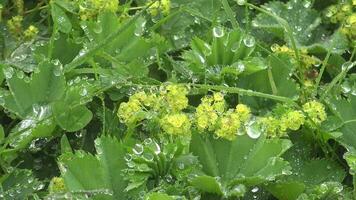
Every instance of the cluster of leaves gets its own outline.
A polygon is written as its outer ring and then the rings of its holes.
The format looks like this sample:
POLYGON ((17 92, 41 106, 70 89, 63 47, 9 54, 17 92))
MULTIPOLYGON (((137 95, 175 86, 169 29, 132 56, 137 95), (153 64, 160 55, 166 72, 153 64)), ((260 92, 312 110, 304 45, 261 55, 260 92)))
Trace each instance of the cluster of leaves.
POLYGON ((198 200, 235 199, 285 200, 356 199, 356 87, 355 60, 356 0, 299 0, 281 1, 259 0, 132 0, 128 1, 108 0, 0 0, 0 154, 0 199, 136 199, 159 200, 190 199, 198 200))

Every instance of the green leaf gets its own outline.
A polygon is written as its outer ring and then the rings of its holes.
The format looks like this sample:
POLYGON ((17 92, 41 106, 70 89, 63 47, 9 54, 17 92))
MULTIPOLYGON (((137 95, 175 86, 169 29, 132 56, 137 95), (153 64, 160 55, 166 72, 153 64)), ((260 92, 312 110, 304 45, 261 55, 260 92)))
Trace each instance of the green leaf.
POLYGON ((61 7, 60 7, 56 4, 52 2, 51 5, 51 13, 53 21, 55 25, 56 27, 57 25, 58 30, 64 33, 68 33, 70 32, 72 28, 72 24, 70 20, 66 14, 61 7))
MULTIPOLYGON (((210 177, 221 177, 221 184, 225 186, 233 186, 240 183, 250 186, 256 185, 270 181, 289 172, 290 168, 287 162, 278 157, 291 146, 290 140, 274 139, 266 139, 263 135, 258 139, 252 139, 246 135, 240 136, 235 141, 229 141, 222 139, 215 139, 211 136, 204 136, 197 134, 193 134, 190 148, 194 155, 197 156, 203 168, 203 172, 210 177)), ((215 189, 208 192, 215 192, 218 190, 215 189)), ((205 187, 206 189, 210 187, 205 187)))
POLYGON ((149 194, 146 198, 146 200, 173 200, 176 199, 168 195, 163 193, 160 193, 156 192, 158 193, 153 193, 149 194))
POLYGON ((293 200, 300 196, 303 193, 309 193, 313 188, 317 188, 322 184, 330 182, 337 182, 341 183, 345 176, 345 171, 339 164, 332 160, 328 159, 316 159, 312 157, 313 151, 308 143, 302 142, 297 142, 294 146, 287 151, 283 156, 290 164, 292 167, 292 174, 288 176, 283 178, 276 183, 269 184, 267 188, 273 195, 279 199, 293 200))
POLYGON ((4 129, 2 125, 0 125, 0 145, 5 137, 5 134, 4 129))
POLYGON ((24 75, 17 75, 20 71, 15 70, 11 67, 3 69, 12 75, 7 77, 7 83, 9 87, 11 94, 5 98, 5 103, 4 107, 16 114, 23 119, 32 112, 33 105, 45 105, 60 99, 63 95, 65 90, 65 80, 64 76, 57 75, 57 71, 59 70, 59 66, 55 64, 48 61, 44 61, 39 64, 38 69, 39 73, 34 73, 30 79, 24 75))
POLYGON ((31 197, 34 193, 43 188, 44 185, 41 183, 35 178, 30 170, 19 170, 17 169, 5 175, 0 178, 0 197, 3 199, 9 199, 18 200, 27 199, 31 197))
POLYGON ((72 132, 77 131, 85 127, 91 120, 93 116, 92 112, 89 109, 82 105, 77 106, 73 107, 67 105, 66 102, 56 102, 53 107, 53 111, 55 118, 56 121, 60 127, 69 132, 72 132))
POLYGON ((66 188, 71 192, 86 190, 98 190, 107 191, 113 195, 102 194, 98 194, 95 199, 119 199, 124 198, 125 195, 123 191, 126 186, 126 183, 122 177, 121 172, 126 166, 124 159, 125 152, 124 147, 117 139, 106 136, 103 136, 95 140, 95 145, 97 153, 95 156, 81 152, 77 152, 74 154, 69 153, 61 156, 59 163, 62 176, 65 182, 66 188))
MULTIPOLYGON (((250 89, 256 91, 270 94, 274 94, 272 88, 274 84, 276 91, 275 95, 289 97, 293 99, 297 98, 299 94, 297 89, 298 87, 297 83, 291 77, 295 65, 290 61, 289 56, 281 54, 277 55, 273 54, 268 57, 267 60, 268 65, 271 69, 271 78, 269 75, 269 69, 263 70, 251 75, 243 76, 239 79, 239 87, 246 89, 250 89)), ((242 96, 242 101, 246 102, 250 105, 257 108, 261 108, 265 106, 270 106, 270 104, 264 105, 269 102, 267 102, 258 98, 246 96, 242 96)))
POLYGON ((216 178, 209 176, 200 176, 193 178, 191 181, 192 186, 204 192, 211 193, 219 195, 223 195, 223 192, 220 184, 216 179, 216 178))
POLYGON ((61 153, 63 154, 68 153, 72 153, 72 148, 66 135, 65 133, 61 138, 60 143, 61 148, 59 149, 61 149, 61 153))
MULTIPOLYGON (((297 45, 305 45, 310 44, 314 39, 319 37, 321 33, 318 33, 319 30, 315 29, 321 24, 321 19, 319 16, 318 12, 310 7, 306 8, 304 6, 304 2, 301 0, 292 0, 287 3, 280 2, 278 1, 270 2, 265 5, 265 8, 271 13, 286 20, 291 28, 293 33, 293 37, 296 39, 297 45)), ((264 13, 262 13, 257 15, 253 22, 255 27, 262 28, 266 29, 282 39, 286 38, 288 40, 290 39, 285 34, 284 28, 275 18, 264 13)))

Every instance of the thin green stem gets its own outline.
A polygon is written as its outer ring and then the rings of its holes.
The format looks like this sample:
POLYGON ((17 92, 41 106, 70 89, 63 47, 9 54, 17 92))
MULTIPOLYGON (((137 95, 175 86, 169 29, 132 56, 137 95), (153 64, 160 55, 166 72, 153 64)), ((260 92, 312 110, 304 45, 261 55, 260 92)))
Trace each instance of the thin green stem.
POLYGON ((313 94, 314 98, 317 95, 320 82, 324 72, 329 59, 331 54, 331 50, 330 52, 329 50, 326 56, 323 61, 318 77, 317 77, 313 94))
POLYGON ((268 72, 268 77, 272 92, 273 95, 276 95, 278 93, 278 89, 277 88, 274 80, 272 71, 271 67, 268 67, 267 74, 268 72))
POLYGON ((202 89, 207 90, 225 91, 225 92, 238 94, 242 95, 259 97, 287 103, 291 104, 295 106, 298 106, 296 102, 295 101, 291 99, 286 97, 268 94, 255 91, 249 90, 244 89, 235 87, 231 87, 215 85, 193 84, 190 84, 191 86, 202 89))
POLYGON ((327 87, 320 99, 321 101, 325 100, 325 99, 329 93, 332 88, 341 80, 343 79, 350 69, 351 70, 355 65, 355 63, 351 63, 353 64, 347 69, 342 70, 331 82, 327 87))
POLYGON ((233 28, 236 29, 240 28, 239 27, 239 25, 234 15, 233 11, 230 6, 227 0, 222 0, 223 7, 226 13, 229 18, 233 28))

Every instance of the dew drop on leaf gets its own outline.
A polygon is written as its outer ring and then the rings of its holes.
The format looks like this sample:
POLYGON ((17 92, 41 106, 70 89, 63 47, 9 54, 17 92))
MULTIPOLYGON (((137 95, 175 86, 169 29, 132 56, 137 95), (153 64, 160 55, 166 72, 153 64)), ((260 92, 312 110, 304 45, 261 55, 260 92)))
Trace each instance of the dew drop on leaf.
POLYGON ((254 46, 255 44, 255 38, 251 36, 246 36, 243 40, 243 42, 245 46, 250 48, 254 46))
POLYGON ((356 63, 350 62, 346 62, 342 65, 341 69, 342 67, 342 71, 347 71, 351 69, 355 64, 356 63))
POLYGON ((11 67, 7 67, 9 68, 5 68, 3 72, 5 76, 7 79, 11 79, 14 73, 14 69, 11 67))
POLYGON ((251 192, 255 193, 259 191, 259 188, 258 187, 254 187, 251 191, 251 192))
POLYGON ((215 37, 219 38, 224 36, 225 32, 224 34, 224 29, 220 26, 215 27, 213 29, 213 33, 214 37, 215 37))
POLYGON ((246 128, 246 132, 249 137, 253 139, 255 139, 259 138, 261 134, 261 130, 260 126, 257 121, 252 121, 246 128))
POLYGON ((237 0, 237 4, 241 6, 246 4, 246 0, 237 0))
POLYGON ((142 154, 143 152, 143 146, 140 144, 135 144, 134 149, 133 147, 133 152, 138 155, 142 154))

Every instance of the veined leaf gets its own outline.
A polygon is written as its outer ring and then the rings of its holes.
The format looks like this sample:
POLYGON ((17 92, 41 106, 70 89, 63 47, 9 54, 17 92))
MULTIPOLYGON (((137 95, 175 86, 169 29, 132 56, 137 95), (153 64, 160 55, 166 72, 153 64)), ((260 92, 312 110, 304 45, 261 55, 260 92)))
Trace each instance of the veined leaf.
POLYGON ((107 136, 103 136, 95 140, 95 144, 97 155, 95 156, 81 152, 77 152, 74 154, 69 153, 62 155, 59 164, 62 176, 64 179, 67 190, 71 192, 90 190, 95 190, 102 191, 102 194, 96 195, 94 199, 120 199, 125 197, 124 190, 126 184, 121 173, 121 172, 126 166, 124 159, 125 152, 123 144, 116 139, 107 136))
POLYGON ((294 200, 298 198, 302 193, 311 193, 313 188, 318 188, 321 184, 325 184, 331 182, 341 183, 345 176, 345 172, 343 168, 337 163, 332 160, 326 159, 313 159, 311 147, 305 143, 297 142, 294 146, 287 151, 283 156, 290 164, 292 167, 292 175, 282 178, 279 182, 275 183, 269 184, 267 188, 274 196, 280 199, 290 200, 294 200))
POLYGON ((43 189, 44 185, 36 179, 33 175, 31 171, 27 170, 15 170, 10 173, 0 178, 0 198, 3 199, 8 199, 19 200, 26 199, 30 198, 33 194, 39 190, 43 189))
POLYGON ((234 186, 238 184, 244 184, 247 186, 252 186, 267 182, 289 173, 290 168, 287 162, 280 158, 280 155, 291 146, 290 140, 274 139, 266 139, 263 135, 258 139, 252 139, 246 135, 237 137, 237 139, 233 141, 229 141, 222 139, 215 139, 211 136, 194 134, 190 145, 192 153, 197 156, 203 167, 203 171, 212 178, 209 185, 205 185, 206 182, 197 181, 201 177, 193 178, 192 183, 204 192, 220 194, 221 190, 216 184, 219 183, 224 191, 229 190, 234 186), (221 181, 214 181, 216 177, 221 177, 221 181))

